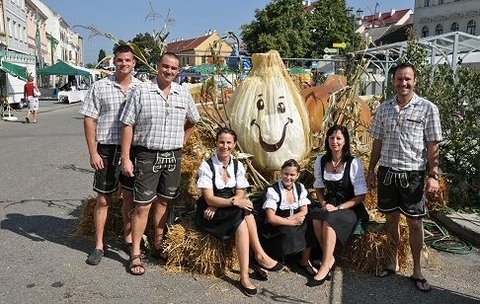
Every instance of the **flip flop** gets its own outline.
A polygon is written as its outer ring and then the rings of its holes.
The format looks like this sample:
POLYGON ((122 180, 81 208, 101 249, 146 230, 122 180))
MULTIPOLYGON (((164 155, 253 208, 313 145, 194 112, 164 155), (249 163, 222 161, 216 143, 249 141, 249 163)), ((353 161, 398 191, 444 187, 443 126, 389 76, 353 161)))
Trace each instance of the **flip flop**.
POLYGON ((430 285, 425 278, 421 279, 410 276, 411 281, 412 281, 417 289, 423 292, 430 292, 432 289, 430 285))
POLYGON ((398 272, 392 269, 386 268, 378 275, 378 277, 383 278, 385 278, 386 277, 397 273, 398 272))

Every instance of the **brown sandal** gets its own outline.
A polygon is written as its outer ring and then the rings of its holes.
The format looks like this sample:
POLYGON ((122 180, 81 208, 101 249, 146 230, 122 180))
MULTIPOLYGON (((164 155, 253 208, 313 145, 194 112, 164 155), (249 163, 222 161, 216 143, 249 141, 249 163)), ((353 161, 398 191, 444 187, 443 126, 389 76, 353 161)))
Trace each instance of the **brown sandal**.
POLYGON ((141 256, 142 255, 133 255, 132 257, 131 255, 129 266, 129 272, 133 275, 142 275, 145 273, 145 269, 142 263, 141 256), (141 272, 136 272, 133 270, 137 268, 141 268, 141 272), (139 261, 139 263, 134 263, 133 261, 138 259, 139 261))

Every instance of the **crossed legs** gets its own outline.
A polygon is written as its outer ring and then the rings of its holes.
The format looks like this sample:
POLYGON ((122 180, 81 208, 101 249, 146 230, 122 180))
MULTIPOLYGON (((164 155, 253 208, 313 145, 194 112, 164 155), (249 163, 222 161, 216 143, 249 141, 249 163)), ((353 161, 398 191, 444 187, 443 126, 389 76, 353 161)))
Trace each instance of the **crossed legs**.
POLYGON ((235 246, 236 248, 240 266, 240 273, 241 283, 245 288, 256 288, 250 280, 248 272, 249 268, 250 247, 255 254, 255 258, 259 264, 269 268, 274 267, 277 262, 267 255, 263 249, 258 238, 257 227, 253 215, 247 215, 235 232, 235 246))
POLYGON ((334 250, 336 245, 336 241, 337 237, 335 231, 328 222, 316 220, 315 219, 311 222, 313 223, 314 231, 317 241, 320 246, 322 250, 322 262, 320 267, 317 273, 313 278, 318 281, 326 277, 328 273, 333 266, 335 262, 334 254, 334 250))

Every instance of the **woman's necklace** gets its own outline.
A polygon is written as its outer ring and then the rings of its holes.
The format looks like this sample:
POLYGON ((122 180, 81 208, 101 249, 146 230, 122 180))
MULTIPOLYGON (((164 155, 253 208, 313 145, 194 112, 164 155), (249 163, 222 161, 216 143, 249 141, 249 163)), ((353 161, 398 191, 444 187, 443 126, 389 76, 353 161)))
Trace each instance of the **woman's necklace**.
POLYGON ((337 168, 339 167, 342 162, 342 161, 341 157, 335 164, 335 161, 333 159, 333 157, 331 162, 332 162, 333 169, 333 173, 338 173, 338 172, 337 168))

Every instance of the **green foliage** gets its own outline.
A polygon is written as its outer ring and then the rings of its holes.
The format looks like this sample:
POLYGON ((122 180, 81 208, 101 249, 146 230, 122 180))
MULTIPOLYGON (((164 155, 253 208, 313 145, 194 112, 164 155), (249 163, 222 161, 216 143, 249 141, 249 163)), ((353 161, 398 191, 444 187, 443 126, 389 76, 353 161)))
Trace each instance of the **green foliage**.
POLYGON ((266 52, 272 49, 277 50, 282 57, 306 57, 312 49, 309 19, 304 9, 303 1, 299 0, 272 0, 264 9, 256 10, 255 16, 255 20, 248 24, 243 25, 241 34, 242 40, 245 44, 247 49, 250 53, 257 52, 266 52))
POLYGON ((101 49, 100 50, 98 55, 98 59, 97 62, 101 62, 106 56, 106 54, 105 50, 101 49))
MULTIPOLYGON (((150 66, 155 66, 162 54, 162 51, 152 35, 148 33, 143 34, 139 33, 130 41, 135 44, 142 53, 146 60, 150 66)), ((141 68, 148 69, 143 62, 137 61, 137 65, 136 68, 141 68)))
POLYGON ((317 1, 313 3, 315 9, 313 14, 310 15, 310 24, 314 45, 309 54, 310 57, 317 57, 323 54, 323 49, 327 47, 331 48, 334 43, 350 42, 352 35, 353 27, 352 20, 347 16, 346 9, 345 0, 324 0, 322 1, 317 1))
POLYGON ((480 206, 480 119, 478 113, 480 113, 480 73, 459 63, 456 71, 448 64, 433 66, 426 62, 426 51, 416 41, 411 40, 408 45, 406 54, 401 59, 412 63, 418 68, 419 80, 416 90, 418 94, 432 101, 438 106, 441 118, 444 140, 441 144, 440 153, 441 166, 449 183, 449 202, 451 206, 462 207, 469 207, 480 206))
POLYGON ((327 0, 317 1, 313 3, 314 8, 313 13, 306 11, 302 0, 272 0, 264 9, 256 10, 255 20, 248 24, 243 25, 241 34, 242 40, 250 53, 259 52, 266 52, 272 49, 278 50, 282 57, 317 57, 323 54, 323 49, 337 42, 350 42, 352 35, 353 27, 352 20, 347 16, 345 0, 327 0))

